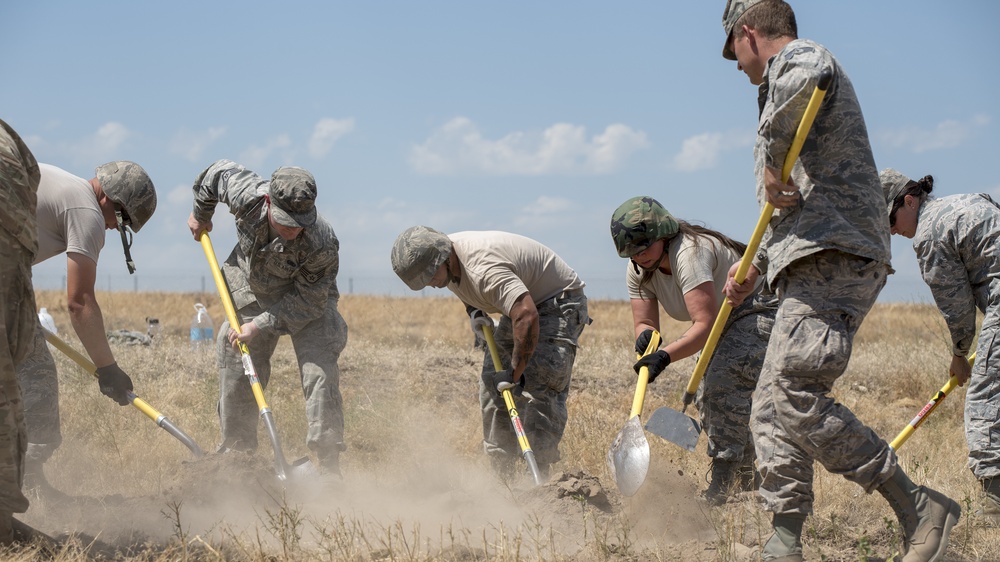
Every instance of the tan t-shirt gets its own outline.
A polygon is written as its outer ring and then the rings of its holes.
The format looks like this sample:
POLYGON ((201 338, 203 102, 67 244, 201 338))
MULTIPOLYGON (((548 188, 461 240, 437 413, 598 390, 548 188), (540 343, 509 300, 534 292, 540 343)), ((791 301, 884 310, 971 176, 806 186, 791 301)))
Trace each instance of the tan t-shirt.
POLYGON ((585 285, 579 278, 574 270, 549 248, 534 240, 520 235, 498 231, 465 231, 449 235, 462 267, 463 274, 459 284, 449 283, 448 288, 464 302, 488 313, 500 312, 508 317, 518 297, 529 291, 534 302, 538 304, 567 290, 582 289, 585 285))
POLYGON ((40 181, 37 194, 38 251, 34 261, 34 265, 56 255, 71 252, 81 254, 90 258, 96 263, 105 242, 105 221, 92 187, 88 181, 49 164, 40 164, 40 181))
POLYGON ((691 321, 684 299, 685 294, 703 283, 710 281, 714 283, 718 303, 723 302, 722 290, 726 282, 731 265, 743 257, 714 237, 706 236, 689 236, 680 234, 669 241, 667 258, 672 274, 666 274, 658 269, 649 281, 640 288, 639 284, 643 274, 641 270, 637 273, 631 261, 627 265, 627 286, 630 299, 656 299, 668 315, 678 321, 691 321))

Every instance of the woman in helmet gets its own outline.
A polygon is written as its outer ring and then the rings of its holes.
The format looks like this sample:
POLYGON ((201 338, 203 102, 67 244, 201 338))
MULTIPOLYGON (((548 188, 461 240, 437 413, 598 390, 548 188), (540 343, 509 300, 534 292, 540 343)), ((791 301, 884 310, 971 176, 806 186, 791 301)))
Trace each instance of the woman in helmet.
POLYGON ((1000 374, 998 363, 1000 356, 1000 289, 996 281, 1000 273, 1000 250, 996 242, 1000 232, 1000 207, 988 194, 963 194, 937 198, 931 196, 935 179, 929 175, 915 181, 890 167, 880 173, 892 233, 912 239, 921 273, 947 323, 952 341, 952 350, 949 372, 963 385, 968 384, 965 409, 965 429, 969 452, 968 466, 981 485, 987 500, 979 514, 996 523, 1000 523, 1000 374), (983 313, 974 366, 967 361, 976 334, 977 309, 983 313))
MULTIPOLYGON (((637 362, 635 367, 648 366, 650 383, 672 362, 695 355, 704 347, 723 300, 722 291, 732 264, 739 261, 747 246, 716 231, 675 219, 655 198, 632 197, 616 209, 611 220, 611 234, 620 257, 629 259, 626 277, 632 312, 637 353, 644 353, 653 329, 661 330, 659 307, 673 320, 692 323, 678 339, 662 344, 658 350, 637 362)), ((732 312, 699 388, 696 403, 708 441, 708 453, 712 461, 712 481, 704 494, 709 503, 720 506, 732 492, 751 489, 756 479, 753 444, 749 429, 751 398, 763 360, 777 304, 772 293, 759 291, 732 312)))

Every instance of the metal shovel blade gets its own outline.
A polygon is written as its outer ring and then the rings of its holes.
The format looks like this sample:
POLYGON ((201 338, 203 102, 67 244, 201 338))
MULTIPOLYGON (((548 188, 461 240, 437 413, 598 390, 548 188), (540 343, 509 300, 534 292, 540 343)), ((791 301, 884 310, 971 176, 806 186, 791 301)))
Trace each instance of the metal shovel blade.
POLYGON ((633 416, 626 423, 616 437, 607 455, 607 460, 609 468, 621 493, 626 496, 631 496, 635 494, 644 482, 648 470, 650 458, 649 446, 643 429, 637 416, 633 416))
POLYGON ((685 414, 666 407, 661 407, 653 412, 646 424, 645 429, 655 434, 690 451, 694 451, 697 445, 700 432, 700 426, 698 422, 685 414))

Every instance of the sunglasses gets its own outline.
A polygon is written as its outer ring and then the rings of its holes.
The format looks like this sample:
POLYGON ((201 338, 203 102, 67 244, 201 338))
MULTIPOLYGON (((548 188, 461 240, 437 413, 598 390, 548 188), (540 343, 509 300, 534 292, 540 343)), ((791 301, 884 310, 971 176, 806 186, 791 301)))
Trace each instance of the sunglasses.
POLYGON ((896 214, 898 210, 902 207, 905 202, 905 197, 901 197, 894 201, 892 208, 889 214, 889 221, 890 227, 894 227, 896 220, 896 214))

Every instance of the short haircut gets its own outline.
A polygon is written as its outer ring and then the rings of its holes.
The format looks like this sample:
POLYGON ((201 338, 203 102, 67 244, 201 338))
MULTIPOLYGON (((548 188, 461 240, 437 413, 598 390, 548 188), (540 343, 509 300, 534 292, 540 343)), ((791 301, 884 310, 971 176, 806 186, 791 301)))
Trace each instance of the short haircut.
POLYGON ((783 0, 765 0, 749 8, 734 25, 733 32, 733 39, 741 38, 743 34, 742 27, 746 26, 753 29, 759 34, 769 39, 776 39, 782 37, 798 38, 796 21, 794 12, 789 4, 783 0))

